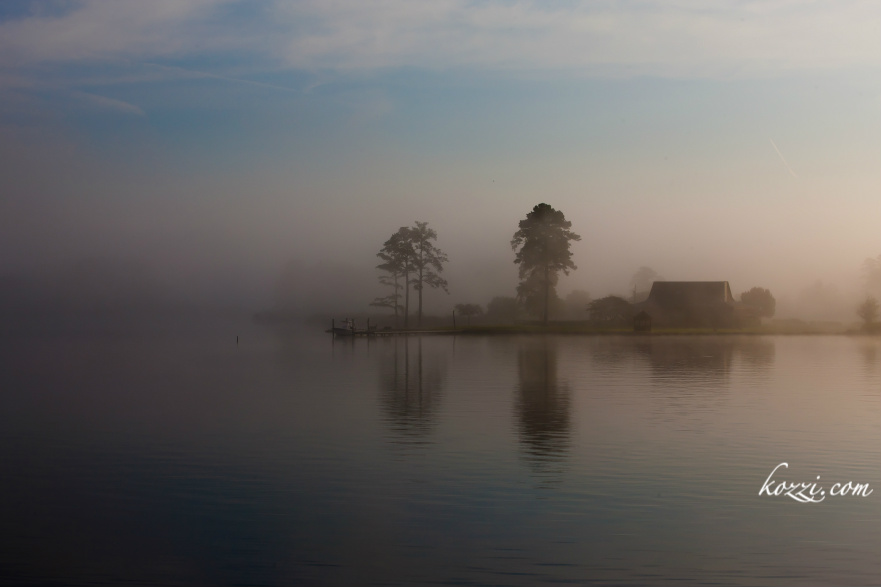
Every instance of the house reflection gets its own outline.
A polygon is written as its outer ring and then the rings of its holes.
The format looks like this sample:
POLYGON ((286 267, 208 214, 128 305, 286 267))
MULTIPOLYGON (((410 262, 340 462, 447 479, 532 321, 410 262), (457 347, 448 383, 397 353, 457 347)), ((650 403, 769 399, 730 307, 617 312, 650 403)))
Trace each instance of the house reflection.
POLYGON ((651 383, 647 388, 652 396, 652 411, 668 422, 672 419, 682 422, 683 429, 703 429, 700 423, 705 414, 727 409, 731 398, 732 374, 738 373, 736 385, 741 392, 762 388, 756 384, 770 374, 776 358, 776 348, 774 340, 760 337, 720 336, 660 336, 641 341, 637 345, 638 351, 650 365, 651 383))
POLYGON ((559 474, 564 469, 563 465, 570 449, 571 410, 570 390, 567 384, 558 380, 558 363, 556 342, 551 338, 522 340, 518 352, 518 385, 516 389, 515 407, 517 428, 521 450, 524 456, 538 474, 559 474))
POLYGON ((690 379, 714 380, 720 382, 729 379, 735 361, 752 374, 761 374, 770 370, 776 360, 776 346, 773 339, 761 337, 721 336, 678 336, 674 337, 652 337, 637 343, 636 347, 639 353, 649 361, 655 378, 659 380, 682 377, 690 379))
POLYGON ((380 403, 388 429, 394 441, 407 444, 420 444, 428 442, 429 435, 436 422, 443 389, 446 361, 444 356, 436 352, 428 353, 428 360, 424 357, 422 337, 400 336, 384 341, 380 356, 380 403))
POLYGON ((694 379, 723 381, 730 376, 734 352, 734 345, 731 340, 720 337, 685 336, 681 337, 653 336, 637 344, 637 351, 649 360, 652 370, 654 380, 659 381, 687 378, 694 379))

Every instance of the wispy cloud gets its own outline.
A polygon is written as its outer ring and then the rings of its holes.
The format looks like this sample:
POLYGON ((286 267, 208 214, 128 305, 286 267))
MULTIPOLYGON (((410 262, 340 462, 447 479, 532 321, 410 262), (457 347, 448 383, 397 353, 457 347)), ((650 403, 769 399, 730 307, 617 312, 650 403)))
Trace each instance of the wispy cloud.
POLYGON ((777 146, 773 139, 769 138, 770 142, 780 158, 784 165, 790 173, 794 178, 798 179, 797 175, 792 169, 777 146))
POLYGON ((516 70, 553 69, 579 70, 589 74, 718 77, 759 75, 797 69, 881 64, 877 41, 881 36, 881 3, 850 0, 799 2, 788 0, 751 0, 711 3, 688 0, 650 0, 612 3, 475 0, 275 0, 256 4, 229 0, 83 0, 62 15, 41 15, 0 23, 0 67, 12 68, 49 63, 67 63, 121 58, 147 61, 163 58, 180 65, 192 56, 246 55, 260 66, 313 70, 368 70, 391 67, 466 68, 516 70))
MULTIPOLYGON (((82 0, 73 4, 73 8, 62 14, 37 14, 27 18, 11 20, 0 24, 0 66, 24 66, 50 62, 66 63, 91 60, 185 55, 197 52, 200 45, 218 36, 218 31, 208 30, 213 12, 229 0, 153 0, 146 2, 135 0, 82 0)), ((231 27, 231 22, 221 26, 221 30, 231 27)))
POLYGON ((807 4, 782 1, 713 3, 650 1, 629 3, 467 2, 463 0, 438 0, 428 3, 415 3, 404 0, 365 2, 358 0, 309 0, 276 4, 279 21, 293 25, 282 57, 295 67, 369 68, 403 66, 465 67, 514 69, 533 68, 565 68, 607 73, 612 69, 628 73, 670 75, 723 76, 803 68, 834 67, 850 64, 881 63, 876 39, 881 37, 881 5, 862 2, 814 2, 807 4))
POLYGON ((123 113, 141 116, 145 116, 145 112, 139 107, 133 104, 123 101, 99 95, 82 92, 71 92, 73 97, 88 104, 99 108, 112 110, 123 113))
POLYGON ((180 77, 196 79, 213 79, 268 89, 299 93, 301 90, 284 86, 225 75, 221 75, 208 72, 195 70, 173 66, 168 66, 150 63, 146 63, 145 66, 174 74, 180 77))

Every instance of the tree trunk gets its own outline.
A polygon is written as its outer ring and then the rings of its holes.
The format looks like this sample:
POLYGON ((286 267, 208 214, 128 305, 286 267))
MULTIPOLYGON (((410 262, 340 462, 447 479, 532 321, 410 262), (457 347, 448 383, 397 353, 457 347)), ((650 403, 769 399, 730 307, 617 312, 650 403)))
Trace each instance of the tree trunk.
POLYGON ((420 266, 418 282, 419 283, 418 294, 418 313, 417 326, 421 328, 422 322, 422 309, 423 277, 423 271, 420 266))
POLYGON ((424 258, 424 244, 420 243, 419 267, 418 284, 418 314, 417 325, 420 329, 422 325, 422 306, 423 280, 424 258))
POLYGON ((409 272, 407 271, 404 273, 405 281, 404 285, 405 289, 405 296, 404 319, 404 328, 406 331, 409 327, 409 272))
POLYGON ((394 292, 393 299, 394 307, 395 325, 395 329, 399 329, 399 274, 395 272, 394 277, 394 292))
POLYGON ((550 288, 549 279, 549 268, 546 263, 544 273, 544 283, 545 287, 544 298, 544 323, 547 327, 549 320, 549 292, 550 288))

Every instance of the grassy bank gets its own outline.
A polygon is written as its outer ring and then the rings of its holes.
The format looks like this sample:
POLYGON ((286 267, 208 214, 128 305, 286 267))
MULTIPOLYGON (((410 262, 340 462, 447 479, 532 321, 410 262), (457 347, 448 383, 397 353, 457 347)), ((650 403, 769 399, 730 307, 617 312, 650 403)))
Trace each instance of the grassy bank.
POLYGON ((808 323, 787 321, 782 323, 774 323, 743 328, 653 328, 651 332, 634 332, 632 328, 606 328, 584 323, 569 323, 551 324, 547 326, 530 324, 502 325, 477 325, 454 328, 444 328, 433 331, 440 333, 445 332, 453 334, 474 335, 519 335, 542 334, 616 335, 643 336, 678 335, 823 335, 864 334, 857 329, 847 329, 842 325, 831 325, 827 323, 808 323))

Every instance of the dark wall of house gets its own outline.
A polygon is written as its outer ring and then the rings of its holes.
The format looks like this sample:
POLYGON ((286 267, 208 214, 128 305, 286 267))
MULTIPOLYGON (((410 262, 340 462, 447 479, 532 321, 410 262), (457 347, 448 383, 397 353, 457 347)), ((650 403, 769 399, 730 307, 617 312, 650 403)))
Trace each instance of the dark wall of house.
POLYGON ((741 322, 727 282, 655 282, 647 301, 638 308, 645 311, 652 317, 653 327, 694 327, 727 328, 738 327, 741 322))

